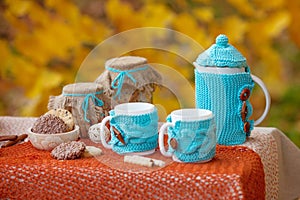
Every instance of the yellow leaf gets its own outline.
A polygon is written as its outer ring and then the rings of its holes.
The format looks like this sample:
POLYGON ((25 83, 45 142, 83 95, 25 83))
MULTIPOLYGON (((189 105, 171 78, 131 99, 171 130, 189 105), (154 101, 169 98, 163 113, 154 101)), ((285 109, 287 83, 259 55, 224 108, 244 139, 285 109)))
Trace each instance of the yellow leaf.
POLYGON ((12 73, 11 67, 11 63, 14 61, 11 58, 11 53, 9 49, 9 47, 6 41, 2 40, 0 40, 0 53, 1 57, 0 72, 0 79, 4 80, 8 80, 10 81, 15 75, 16 74, 12 73))
POLYGON ((36 28, 47 27, 54 19, 54 15, 50 16, 51 14, 46 10, 36 3, 34 3, 30 8, 29 12, 28 14, 32 24, 33 24, 35 29, 36 28))
POLYGON ((10 68, 11 71, 14 75, 15 80, 13 81, 17 84, 27 89, 32 87, 32 86, 34 82, 34 78, 38 76, 40 69, 32 63, 27 59, 17 56, 13 56, 11 61, 10 68))
POLYGON ((299 32, 300 22, 300 11, 299 13, 300 7, 300 1, 298 0, 291 0, 286 4, 289 11, 291 17, 291 21, 289 27, 289 32, 293 41, 298 45, 298 48, 300 48, 300 36, 299 32))
POLYGON ((262 74, 261 72, 261 77, 268 86, 268 90, 274 95, 277 96, 281 95, 284 91, 284 87, 286 86, 286 83, 278 80, 282 80, 282 76, 284 67, 282 66, 280 54, 274 50, 275 49, 270 46, 264 46, 264 48, 259 49, 258 52, 261 58, 261 61, 264 67, 264 70, 262 74))
POLYGON ((199 44, 205 47, 211 45, 207 39, 207 36, 203 27, 198 26, 198 25, 194 18, 190 14, 186 13, 182 13, 178 15, 177 14, 176 20, 173 21, 173 28, 178 31, 189 36, 198 42, 199 42, 199 44))
POLYGON ((36 64, 44 66, 47 65, 48 61, 55 57, 62 58, 66 58, 71 50, 78 47, 80 43, 72 29, 64 24, 58 21, 53 21, 45 28, 40 28, 35 30, 31 33, 18 34, 15 40, 15 45, 20 52, 24 55, 33 60, 36 64))
POLYGON ((81 19, 79 18, 81 17, 79 8, 71 1, 69 0, 59 1, 51 0, 47 0, 46 3, 49 7, 55 9, 56 13, 63 19, 72 24, 72 23, 76 22, 81 19))
POLYGON ((270 37, 274 37, 281 33, 285 28, 287 28, 290 22, 290 16, 288 12, 286 11, 281 11, 277 12, 267 18, 266 19, 262 25, 262 27, 265 33, 270 37))
POLYGON ((72 30, 75 32, 76 32, 78 38, 77 39, 82 42, 85 42, 97 44, 101 42, 104 38, 109 36, 111 34, 111 30, 103 23, 101 21, 97 21, 85 15, 83 15, 76 25, 72 26, 72 30))
POLYGON ((51 71, 47 69, 42 69, 36 77, 34 77, 32 86, 28 92, 28 96, 32 98, 40 95, 44 92, 54 88, 58 86, 61 82, 63 79, 62 74, 56 73, 58 72, 51 71))
POLYGON ((230 37, 230 42, 232 43, 241 42, 244 38, 244 36, 245 34, 248 29, 248 23, 241 18, 235 15, 225 18, 225 19, 222 26, 223 28, 224 33, 230 37))
MULTIPOLYGON (((9 57, 10 53, 7 42, 1 39, 0 40, 0 50, 1 60, 4 61, 9 57)), ((2 66, 1 64, 0 66, 2 66)))
POLYGON ((211 0, 195 0, 193 1, 203 3, 207 4, 211 3, 211 0))
POLYGON ((44 51, 46 50, 45 49, 42 42, 41 44, 40 41, 34 36, 37 34, 33 33, 24 33, 22 34, 18 34, 15 39, 14 44, 17 50, 23 55, 29 59, 31 59, 31 61, 39 65, 44 66, 47 64, 49 57, 48 53, 44 51))
POLYGON ((6 11, 5 9, 4 15, 5 19, 9 22, 10 26, 14 29, 13 30, 19 34, 22 34, 24 32, 28 32, 30 28, 27 23, 26 25, 23 20, 21 20, 11 12, 7 9, 6 11))
POLYGON ((229 3, 233 6, 242 14, 248 16, 255 16, 256 12, 256 11, 251 3, 247 0, 228 0, 229 3))
POLYGON ((32 80, 32 86, 27 88, 27 95, 30 99, 30 103, 25 106, 21 111, 22 115, 28 115, 30 116, 43 113, 46 109, 48 99, 51 94, 51 91, 56 88, 60 85, 63 79, 63 78, 62 74, 52 71, 48 69, 42 69, 37 76, 33 77, 36 78, 32 80))
POLYGON ((168 25, 170 23, 174 16, 173 14, 165 5, 157 3, 150 3, 148 4, 147 4, 138 12, 140 17, 142 18, 142 25, 145 26, 155 26, 164 27, 168 25))
MULTIPOLYGON (((283 0, 273 0, 267 1, 257 0, 253 0, 253 2, 256 6, 265 10, 269 10, 278 8, 282 8, 285 1, 283 0)), ((289 4, 289 1, 288 2, 289 4)))
POLYGON ((198 19, 201 21, 207 22, 211 22, 214 18, 214 16, 213 9, 210 7, 200 7, 202 8, 197 8, 193 9, 193 12, 197 18, 198 19))
POLYGON ((18 0, 6 0, 5 3, 8 7, 8 10, 16 16, 22 16, 28 13, 29 13, 30 8, 33 3, 32 1, 18 0))
POLYGON ((118 0, 110 0, 106 5, 107 16, 117 30, 118 32, 142 26, 142 22, 136 12, 129 5, 118 0))

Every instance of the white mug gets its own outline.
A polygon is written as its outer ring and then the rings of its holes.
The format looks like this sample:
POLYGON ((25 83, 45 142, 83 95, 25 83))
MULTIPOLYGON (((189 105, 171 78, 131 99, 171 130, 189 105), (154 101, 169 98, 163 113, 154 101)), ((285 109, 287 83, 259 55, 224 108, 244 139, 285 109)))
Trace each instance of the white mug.
POLYGON ((181 162, 206 162, 210 160, 214 157, 216 148, 216 132, 214 118, 213 114, 210 110, 191 108, 193 109, 182 109, 171 112, 167 119, 168 122, 164 123, 160 129, 159 134, 159 145, 160 151, 164 156, 168 157, 172 157, 174 161, 181 162), (164 145, 164 135, 167 133, 168 135, 168 143, 169 149, 167 152, 164 145), (169 129, 166 133, 167 127, 169 129))
POLYGON ((116 105, 114 109, 114 111, 116 115, 141 115, 147 113, 153 112, 155 110, 155 106, 153 104, 142 102, 131 102, 129 103, 125 103, 116 105))
POLYGON ((153 104, 140 102, 131 102, 120 104, 115 106, 114 110, 110 111, 110 116, 105 117, 102 121, 100 127, 100 134, 101 142, 105 148, 111 149, 119 154, 124 154, 147 155, 153 153, 158 144, 157 140, 158 138, 158 116, 156 107, 153 104), (109 120, 110 122, 111 141, 108 143, 106 142, 105 133, 105 125, 109 120))

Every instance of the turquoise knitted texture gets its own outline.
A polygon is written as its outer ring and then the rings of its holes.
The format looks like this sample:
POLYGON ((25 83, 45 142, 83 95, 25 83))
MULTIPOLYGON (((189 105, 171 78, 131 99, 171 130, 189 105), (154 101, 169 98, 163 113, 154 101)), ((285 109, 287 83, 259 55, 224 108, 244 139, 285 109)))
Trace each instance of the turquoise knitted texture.
POLYGON ((208 66, 210 67, 214 66, 221 67, 229 67, 238 68, 245 67, 247 66, 246 59, 236 48, 229 44, 228 43, 228 39, 226 35, 220 34, 216 39, 216 44, 214 44, 204 52, 200 54, 196 60, 197 64, 204 67, 208 66))
POLYGON ((110 122, 111 128, 110 127, 111 135, 111 141, 109 142, 112 146, 113 151, 117 152, 119 154, 123 154, 135 152, 143 152, 148 151, 154 149, 158 146, 158 119, 157 108, 153 112, 146 114, 130 116, 131 115, 115 115, 114 111, 111 111, 110 114, 112 118, 110 122), (115 136, 114 132, 113 127, 117 129, 121 134, 125 142, 125 144, 119 141, 119 139, 115 136))
POLYGON ((246 136, 249 136, 254 124, 253 120, 248 120, 252 113, 252 107, 247 97, 247 100, 241 100, 241 95, 244 89, 246 89, 251 92, 254 86, 254 84, 249 71, 247 72, 232 74, 199 73, 196 68, 195 71, 196 105, 197 108, 212 110, 215 116, 217 131, 217 140, 219 144, 226 145, 235 145, 244 143, 246 139, 246 136), (245 101, 247 109, 245 120, 242 117, 242 107, 245 101), (249 123, 249 128, 248 132, 245 131, 245 122, 249 123))
MULTIPOLYGON (((188 122, 182 121, 176 121, 174 127, 168 127, 168 141, 169 147, 168 151, 173 153, 176 157, 178 159, 183 162, 196 162, 205 161, 209 160, 214 157, 216 150, 216 137, 214 117, 206 120, 200 121, 192 121, 188 122), (177 143, 177 148, 173 149, 170 144, 172 138, 176 139, 177 143)), ((171 117, 168 117, 166 121, 171 122, 171 117)))

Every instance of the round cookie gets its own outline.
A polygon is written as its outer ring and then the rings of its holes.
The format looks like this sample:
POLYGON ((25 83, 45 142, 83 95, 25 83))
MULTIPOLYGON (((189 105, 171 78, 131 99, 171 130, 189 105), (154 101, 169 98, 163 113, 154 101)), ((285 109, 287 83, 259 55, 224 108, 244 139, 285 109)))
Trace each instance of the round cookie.
POLYGON ((83 142, 79 141, 73 141, 69 142, 63 143, 54 148, 51 152, 51 156, 59 160, 69 160, 79 158, 85 150, 86 146, 83 142))
POLYGON ((45 114, 45 115, 50 114, 51 114, 60 118, 64 121, 68 128, 67 132, 73 130, 75 125, 74 120, 72 113, 67 110, 59 108, 60 109, 54 109, 50 110, 46 113, 45 114))
POLYGON ((37 119, 33 125, 32 129, 31 129, 33 133, 52 134, 68 132, 68 127, 66 123, 60 118, 56 116, 52 115, 42 115, 37 119))

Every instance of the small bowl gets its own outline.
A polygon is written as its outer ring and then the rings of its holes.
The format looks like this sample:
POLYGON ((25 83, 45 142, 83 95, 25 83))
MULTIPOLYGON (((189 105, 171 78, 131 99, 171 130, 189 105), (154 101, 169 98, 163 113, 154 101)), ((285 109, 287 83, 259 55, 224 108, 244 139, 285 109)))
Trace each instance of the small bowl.
POLYGON ((51 134, 35 133, 31 131, 31 127, 28 131, 29 140, 34 147, 41 150, 45 150, 49 151, 53 149, 60 144, 66 142, 72 141, 76 141, 79 137, 79 126, 77 125, 76 124, 74 130, 68 132, 62 133, 51 134))

